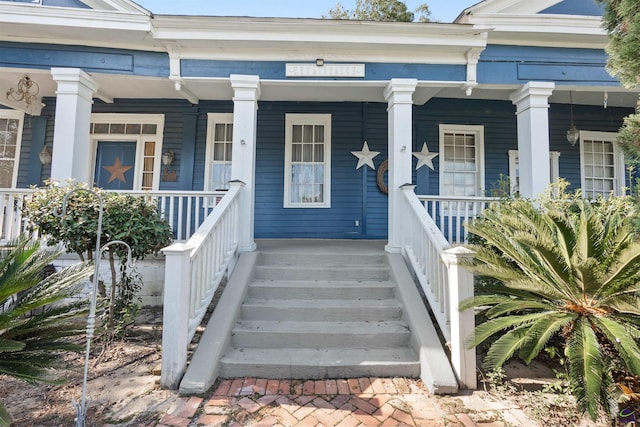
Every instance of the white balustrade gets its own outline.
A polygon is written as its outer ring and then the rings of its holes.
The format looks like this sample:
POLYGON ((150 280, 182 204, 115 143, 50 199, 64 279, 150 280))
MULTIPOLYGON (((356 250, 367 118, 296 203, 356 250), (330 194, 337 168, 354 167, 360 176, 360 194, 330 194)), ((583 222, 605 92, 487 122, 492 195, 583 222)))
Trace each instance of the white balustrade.
MULTIPOLYGON (((418 280, 433 314, 446 341, 450 347, 452 364, 462 388, 476 388, 475 349, 465 349, 464 340, 474 332, 474 314, 472 309, 461 313, 458 309, 460 302, 473 296, 473 275, 464 268, 462 259, 471 256, 472 252, 462 248, 452 248, 432 217, 428 213, 426 206, 415 194, 413 185, 404 185, 402 189, 403 195, 402 216, 404 225, 401 239, 403 255, 408 262, 418 280)), ((434 203, 432 209, 440 208, 434 203)))
POLYGON ((186 368, 187 360, 187 347, 204 316, 216 290, 224 277, 230 275, 238 258, 240 197, 244 184, 233 181, 229 190, 187 242, 174 244, 161 251, 166 255, 163 324, 163 349, 161 383, 166 388, 177 388, 186 368))
MULTIPOLYGON (((116 191, 120 193, 143 198, 156 204, 159 213, 170 225, 174 233, 175 240, 183 242, 190 238, 193 233, 205 220, 225 195, 226 191, 207 192, 199 191, 116 191)), ((2 189, 0 193, 0 242, 5 242, 16 238, 21 234, 27 231, 27 224, 22 214, 23 203, 30 198, 35 189, 2 189)), ((112 190, 104 190, 108 192, 116 192, 112 190)))
POLYGON ((467 238, 467 232, 464 226, 465 222, 478 217, 490 204, 499 202, 501 198, 485 197, 456 197, 427 195, 417 195, 418 199, 422 202, 424 208, 450 244, 458 244, 465 243, 467 238))
POLYGON ((32 190, 28 189, 2 189, 0 193, 0 242, 3 243, 14 239, 26 231, 27 225, 22 214, 23 203, 31 197, 32 190))
POLYGON ((183 242, 190 238, 194 231, 202 224, 212 211, 215 206, 220 202, 226 193, 226 191, 205 192, 203 191, 124 191, 106 190, 115 192, 144 198, 155 203, 161 216, 170 224, 174 233, 176 241, 183 242))

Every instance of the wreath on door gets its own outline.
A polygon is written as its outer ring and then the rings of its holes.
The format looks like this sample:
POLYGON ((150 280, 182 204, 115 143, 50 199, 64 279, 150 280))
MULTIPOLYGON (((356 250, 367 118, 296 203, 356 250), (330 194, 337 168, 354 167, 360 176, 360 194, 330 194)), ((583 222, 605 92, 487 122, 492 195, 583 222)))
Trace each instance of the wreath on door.
POLYGON ((378 168, 377 173, 376 179, 377 185, 380 191, 384 194, 388 194, 388 186, 385 180, 384 176, 388 169, 388 159, 385 159, 378 168))

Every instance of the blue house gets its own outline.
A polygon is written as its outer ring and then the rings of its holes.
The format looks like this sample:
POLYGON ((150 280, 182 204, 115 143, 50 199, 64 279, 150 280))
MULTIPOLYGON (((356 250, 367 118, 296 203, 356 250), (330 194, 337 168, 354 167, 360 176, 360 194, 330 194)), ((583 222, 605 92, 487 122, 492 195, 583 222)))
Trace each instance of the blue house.
MULTIPOLYGON (((176 197, 162 206, 173 222, 178 240, 186 240, 209 217, 221 222, 224 199, 241 182, 235 215, 239 225, 232 257, 256 250, 255 239, 340 239, 384 241, 387 253, 418 254, 407 250, 407 192, 417 196, 445 237, 459 241, 461 230, 454 219, 475 215, 478 205, 509 177, 510 190, 533 198, 559 177, 590 196, 625 193, 625 158, 614 141, 623 117, 633 112, 639 94, 625 89, 606 72, 606 35, 600 26, 602 8, 592 0, 485 0, 461 12, 453 23, 400 23, 271 18, 155 15, 129 0, 0 0, 0 132, 4 146, 0 163, 0 185, 9 196, 47 179, 64 180, 71 178, 109 189, 176 197)), ((4 229, 11 227, 5 210, 4 229)))

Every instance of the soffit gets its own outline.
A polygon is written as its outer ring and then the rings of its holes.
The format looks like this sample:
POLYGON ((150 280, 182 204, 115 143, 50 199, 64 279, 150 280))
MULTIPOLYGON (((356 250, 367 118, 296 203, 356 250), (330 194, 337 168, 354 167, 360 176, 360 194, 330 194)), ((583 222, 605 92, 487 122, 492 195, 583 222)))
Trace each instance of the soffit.
MULTIPOLYGON (((384 92, 389 81, 362 81, 358 82, 342 81, 290 81, 262 80, 260 84, 261 88, 261 101, 368 102, 385 102, 384 92)), ((98 99, 157 99, 160 107, 164 99, 180 99, 182 95, 174 89, 174 82, 166 78, 126 76, 91 73, 91 77, 99 84, 98 99)), ((419 81, 414 96, 414 102, 421 104, 434 97, 447 98, 509 101, 510 94, 522 86, 519 85, 481 85, 474 89, 471 96, 467 97, 461 87, 460 82, 443 82, 419 81)), ((569 90, 571 90, 574 104, 591 105, 602 105, 605 91, 608 93, 608 106, 635 108, 639 91, 629 91, 619 87, 556 86, 549 102, 569 104, 569 90)), ((14 86, 25 72, 29 72, 32 78, 40 87, 40 96, 55 97, 56 85, 48 71, 1 68, 0 73, 0 93, 5 93, 14 86)), ((218 79, 190 78, 183 80, 189 89, 198 95, 201 100, 216 100, 229 101, 234 97, 229 79, 218 79)))

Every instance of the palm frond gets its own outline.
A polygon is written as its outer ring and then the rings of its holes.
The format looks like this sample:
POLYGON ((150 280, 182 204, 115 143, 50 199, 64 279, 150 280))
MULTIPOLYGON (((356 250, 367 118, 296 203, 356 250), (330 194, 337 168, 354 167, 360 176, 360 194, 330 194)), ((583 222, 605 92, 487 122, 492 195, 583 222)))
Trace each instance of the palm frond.
POLYGON ((541 313, 536 313, 521 315, 514 315, 492 319, 482 323, 475 328, 473 336, 468 339, 468 347, 471 348, 478 345, 496 333, 507 330, 514 327, 519 327, 525 324, 531 324, 540 318, 549 315, 545 312, 539 312, 541 313))
POLYGON ((601 349, 596 336, 588 320, 584 318, 577 318, 568 341, 567 347, 570 381, 580 410, 588 413, 593 420, 597 418, 602 385, 602 379, 605 369, 601 349))
POLYGON ((539 311, 547 311, 554 310, 555 306, 552 304, 542 300, 537 301, 535 300, 512 300, 496 304, 496 305, 486 311, 485 314, 489 319, 498 317, 513 313, 520 313, 532 310, 539 311))
POLYGON ((520 350, 519 357, 528 364, 545 348, 549 340, 561 329, 575 320, 577 316, 575 313, 555 313, 546 316, 540 319, 530 327, 528 332, 531 338, 529 341, 524 344, 520 350))
POLYGON ((619 355, 624 362, 629 372, 633 375, 640 376, 640 348, 636 341, 639 334, 638 330, 633 327, 628 327, 611 318, 601 317, 594 319, 594 322, 607 338, 614 346, 619 355))
POLYGON ((502 367, 503 364, 512 357, 514 353, 524 346, 532 338, 529 332, 531 325, 527 324, 511 330, 504 334, 496 341, 492 344, 484 360, 485 366, 489 369, 494 369, 502 367))

